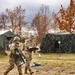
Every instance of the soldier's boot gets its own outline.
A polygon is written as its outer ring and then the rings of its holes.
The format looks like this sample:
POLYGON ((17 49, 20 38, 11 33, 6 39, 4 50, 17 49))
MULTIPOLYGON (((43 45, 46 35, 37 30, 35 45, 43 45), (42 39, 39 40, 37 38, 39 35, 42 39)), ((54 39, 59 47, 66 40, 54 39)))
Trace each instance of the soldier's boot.
POLYGON ((27 69, 26 67, 25 72, 25 74, 28 74, 27 69))
POLYGON ((3 73, 5 74, 3 75, 7 75, 8 71, 7 71, 3 73))
POLYGON ((4 71, 4 75, 7 75, 6 71, 5 73, 4 71))
POLYGON ((33 71, 29 70, 30 74, 31 75, 34 73, 33 71))
POLYGON ((22 73, 19 73, 19 75, 22 75, 22 73))
POLYGON ((7 75, 14 67, 15 66, 10 66, 4 73, 4 75, 7 75))

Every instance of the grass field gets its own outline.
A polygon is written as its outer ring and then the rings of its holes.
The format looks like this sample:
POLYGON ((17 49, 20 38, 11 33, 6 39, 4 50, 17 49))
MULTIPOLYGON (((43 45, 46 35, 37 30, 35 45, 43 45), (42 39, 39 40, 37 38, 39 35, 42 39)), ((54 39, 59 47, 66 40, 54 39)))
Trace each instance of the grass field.
POLYGON ((61 57, 60 54, 41 54, 40 53, 41 57, 39 57, 39 54, 33 54, 33 58, 32 62, 39 62, 44 65, 48 65, 61 66, 59 65, 66 66, 70 66, 71 64, 71 66, 75 65, 75 54, 61 54, 61 57))
MULTIPOLYGON (((36 72, 32 75, 75 75, 75 54, 61 54, 61 57, 59 53, 58 54, 54 54, 50 53, 50 54, 35 53, 36 54, 33 53, 32 59, 33 57, 31 64, 32 66, 33 62, 39 63, 43 66, 39 66, 33 67, 31 68, 36 72), (41 55, 39 58, 39 54, 41 55)), ((9 57, 7 56, 0 55, 0 75, 3 75, 4 70, 5 70, 9 63, 9 61, 8 63, 9 57)), ((7 75, 18 75, 17 69, 16 68, 7 75)), ((24 66, 23 67, 24 69, 24 66)))
MULTIPOLYGON (((38 62, 42 64, 43 65, 52 65, 56 66, 54 65, 58 66, 56 65, 60 66, 60 65, 64 66, 75 65, 75 54, 61 54, 61 57, 60 54, 54 54, 50 53, 48 54, 36 53, 34 55, 34 52, 32 56, 33 60, 32 58, 32 64, 34 62, 38 62), (39 58, 39 54, 41 55, 39 58)), ((9 57, 8 56, 0 55, 0 62, 8 62, 9 57)))

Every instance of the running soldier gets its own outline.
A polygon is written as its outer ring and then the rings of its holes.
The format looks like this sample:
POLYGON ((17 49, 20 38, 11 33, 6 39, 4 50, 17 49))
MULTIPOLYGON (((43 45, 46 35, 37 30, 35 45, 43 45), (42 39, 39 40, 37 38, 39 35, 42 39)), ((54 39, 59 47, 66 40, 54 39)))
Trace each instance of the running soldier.
POLYGON ((22 61, 20 60, 19 54, 21 53, 22 54, 22 50, 21 50, 22 48, 21 49, 20 38, 16 36, 16 37, 14 37, 13 41, 14 43, 10 46, 10 51, 12 52, 10 53, 10 59, 9 59, 9 63, 10 63, 9 67, 7 68, 7 70, 4 72, 4 75, 7 75, 14 67, 15 64, 17 67, 19 75, 22 75, 22 70, 21 67, 22 66, 21 63, 22 61), (19 52, 21 52, 19 53, 19 52), (18 50, 19 50, 19 51, 18 50), (17 51, 18 51, 18 52, 17 51))
POLYGON ((26 61, 25 66, 25 74, 28 74, 27 70, 28 72, 29 70, 30 75, 32 75, 34 72, 31 70, 30 65, 32 58, 32 51, 36 51, 34 50, 29 50, 29 46, 30 47, 36 46, 36 42, 34 40, 34 36, 29 37, 31 38, 25 40, 25 57, 26 61))

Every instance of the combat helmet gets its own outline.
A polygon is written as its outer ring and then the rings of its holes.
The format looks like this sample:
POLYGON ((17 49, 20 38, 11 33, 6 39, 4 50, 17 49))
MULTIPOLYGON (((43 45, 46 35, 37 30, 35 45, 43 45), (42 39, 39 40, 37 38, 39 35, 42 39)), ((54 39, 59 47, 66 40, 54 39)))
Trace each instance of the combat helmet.
POLYGON ((18 40, 19 42, 20 40, 21 39, 17 36, 15 36, 13 40, 14 41, 18 40))

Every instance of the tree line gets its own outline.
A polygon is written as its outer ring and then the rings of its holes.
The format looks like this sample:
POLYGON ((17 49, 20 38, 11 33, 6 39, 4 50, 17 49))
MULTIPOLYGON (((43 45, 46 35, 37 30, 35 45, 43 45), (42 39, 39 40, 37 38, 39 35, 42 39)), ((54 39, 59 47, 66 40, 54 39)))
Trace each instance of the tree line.
MULTIPOLYGON (((41 5, 41 8, 40 6, 38 13, 37 11, 37 15, 36 13, 31 23, 31 27, 33 28, 37 28, 36 29, 38 33, 38 38, 40 42, 49 29, 51 29, 51 28, 55 30, 58 28, 61 30, 67 31, 72 33, 75 29, 75 0, 70 0, 70 4, 69 5, 66 9, 61 5, 60 7, 61 7, 59 11, 57 12, 59 13, 56 13, 52 11, 51 11, 49 6, 41 5)), ((11 27, 11 28, 13 31, 14 33, 17 27, 19 31, 20 36, 21 34, 21 30, 23 25, 24 26, 29 23, 25 21, 25 16, 26 10, 24 9, 20 6, 19 6, 17 7, 16 7, 12 10, 7 8, 5 11, 5 14, 4 12, 0 14, 0 28, 4 28, 5 29, 8 25, 9 23, 11 27)))

